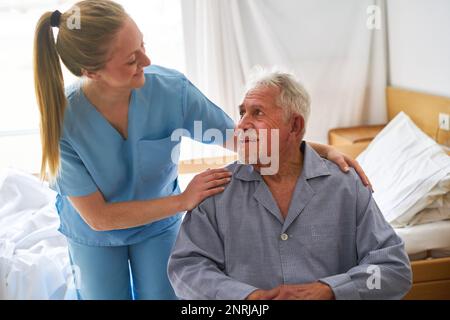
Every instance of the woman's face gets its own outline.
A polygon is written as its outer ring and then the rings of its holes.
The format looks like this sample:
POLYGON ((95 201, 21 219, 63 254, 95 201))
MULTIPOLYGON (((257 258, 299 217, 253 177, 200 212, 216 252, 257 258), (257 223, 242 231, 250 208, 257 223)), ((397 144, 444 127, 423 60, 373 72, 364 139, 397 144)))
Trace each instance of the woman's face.
POLYGON ((113 88, 132 89, 142 87, 145 82, 143 68, 150 65, 151 61, 145 53, 145 49, 143 39, 143 35, 135 23, 131 18, 127 18, 124 24, 112 42, 110 53, 110 58, 103 69, 96 72, 96 79, 106 85, 113 88))

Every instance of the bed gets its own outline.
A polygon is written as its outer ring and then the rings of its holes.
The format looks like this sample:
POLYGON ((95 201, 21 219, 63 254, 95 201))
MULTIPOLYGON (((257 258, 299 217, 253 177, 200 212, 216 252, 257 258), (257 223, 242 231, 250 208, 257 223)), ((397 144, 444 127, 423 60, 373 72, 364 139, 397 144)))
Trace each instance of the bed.
POLYGON ((72 267, 70 266, 66 238, 58 231, 59 219, 55 206, 55 192, 49 188, 47 184, 40 181, 33 175, 14 169, 7 169, 0 172, 0 300, 14 300, 18 299, 31 300, 47 300, 76 299, 76 293, 72 267))
MULTIPOLYGON (((395 228, 396 232, 403 238, 407 252, 410 258, 413 272, 413 286, 410 292, 406 295, 405 299, 450 299, 450 220, 446 220, 403 228, 395 228)), ((423 132, 443 146, 449 146, 450 132, 438 129, 438 113, 450 113, 450 98, 442 97, 399 88, 387 87, 387 98, 388 118, 389 122, 401 112, 406 113, 423 132)), ((350 156, 355 158, 364 151, 372 140, 386 125, 362 126, 347 128, 339 128, 329 131, 329 143, 350 156)), ((446 151, 450 156, 450 151, 447 147, 446 151)))

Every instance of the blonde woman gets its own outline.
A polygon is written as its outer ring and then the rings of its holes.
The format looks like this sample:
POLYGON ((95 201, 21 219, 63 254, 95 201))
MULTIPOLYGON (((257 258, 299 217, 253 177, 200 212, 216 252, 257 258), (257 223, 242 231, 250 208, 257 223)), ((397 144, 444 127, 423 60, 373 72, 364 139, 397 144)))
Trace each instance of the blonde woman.
MULTIPOLYGON (((57 11, 44 13, 37 24, 35 38, 34 61, 36 94, 41 116, 41 137, 43 150, 41 176, 47 177, 58 194, 56 204, 61 220, 60 231, 67 237, 71 262, 79 268, 81 284, 78 292, 81 299, 176 299, 166 273, 168 258, 179 228, 182 212, 193 208, 207 197, 221 192, 230 179, 230 173, 224 169, 209 170, 194 177, 182 194, 177 183, 177 164, 172 162, 171 154, 176 142, 170 139, 172 131, 182 127, 192 134, 195 121, 202 121, 203 129, 216 128, 223 132, 234 127, 233 121, 219 108, 211 102, 179 72, 157 66, 152 66, 144 48, 143 36, 138 27, 118 3, 105 0, 80 1, 75 5, 80 15, 80 27, 68 23, 73 10, 63 13, 57 11), (80 81, 65 90, 59 59, 80 81), (55 42, 52 27, 60 28, 55 42)), ((359 168, 356 162, 325 146, 314 144, 316 151, 340 165, 343 170, 348 165, 359 168)))

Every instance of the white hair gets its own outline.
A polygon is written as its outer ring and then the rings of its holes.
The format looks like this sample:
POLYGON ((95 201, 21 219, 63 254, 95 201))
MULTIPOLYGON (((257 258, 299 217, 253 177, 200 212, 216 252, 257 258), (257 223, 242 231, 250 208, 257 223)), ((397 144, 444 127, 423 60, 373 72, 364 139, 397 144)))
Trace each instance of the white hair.
POLYGON ((286 121, 290 119, 293 114, 298 114, 302 116, 306 125, 310 112, 310 104, 311 102, 309 94, 296 77, 291 73, 281 71, 275 68, 269 70, 258 66, 254 68, 250 74, 249 80, 247 84, 247 92, 248 92, 261 87, 276 87, 281 91, 276 99, 277 106, 282 108, 285 112, 284 116, 286 121))

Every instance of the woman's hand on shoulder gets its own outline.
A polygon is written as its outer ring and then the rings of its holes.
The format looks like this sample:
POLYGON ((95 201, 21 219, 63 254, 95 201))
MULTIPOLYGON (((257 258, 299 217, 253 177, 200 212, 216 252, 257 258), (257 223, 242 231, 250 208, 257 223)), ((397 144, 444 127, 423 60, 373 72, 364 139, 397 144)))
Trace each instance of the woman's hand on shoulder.
POLYGON ((209 169, 195 176, 188 185, 185 190, 180 196, 182 200, 184 209, 188 211, 193 209, 206 198, 224 191, 224 186, 230 182, 232 174, 230 171, 224 168, 218 169, 209 169))

